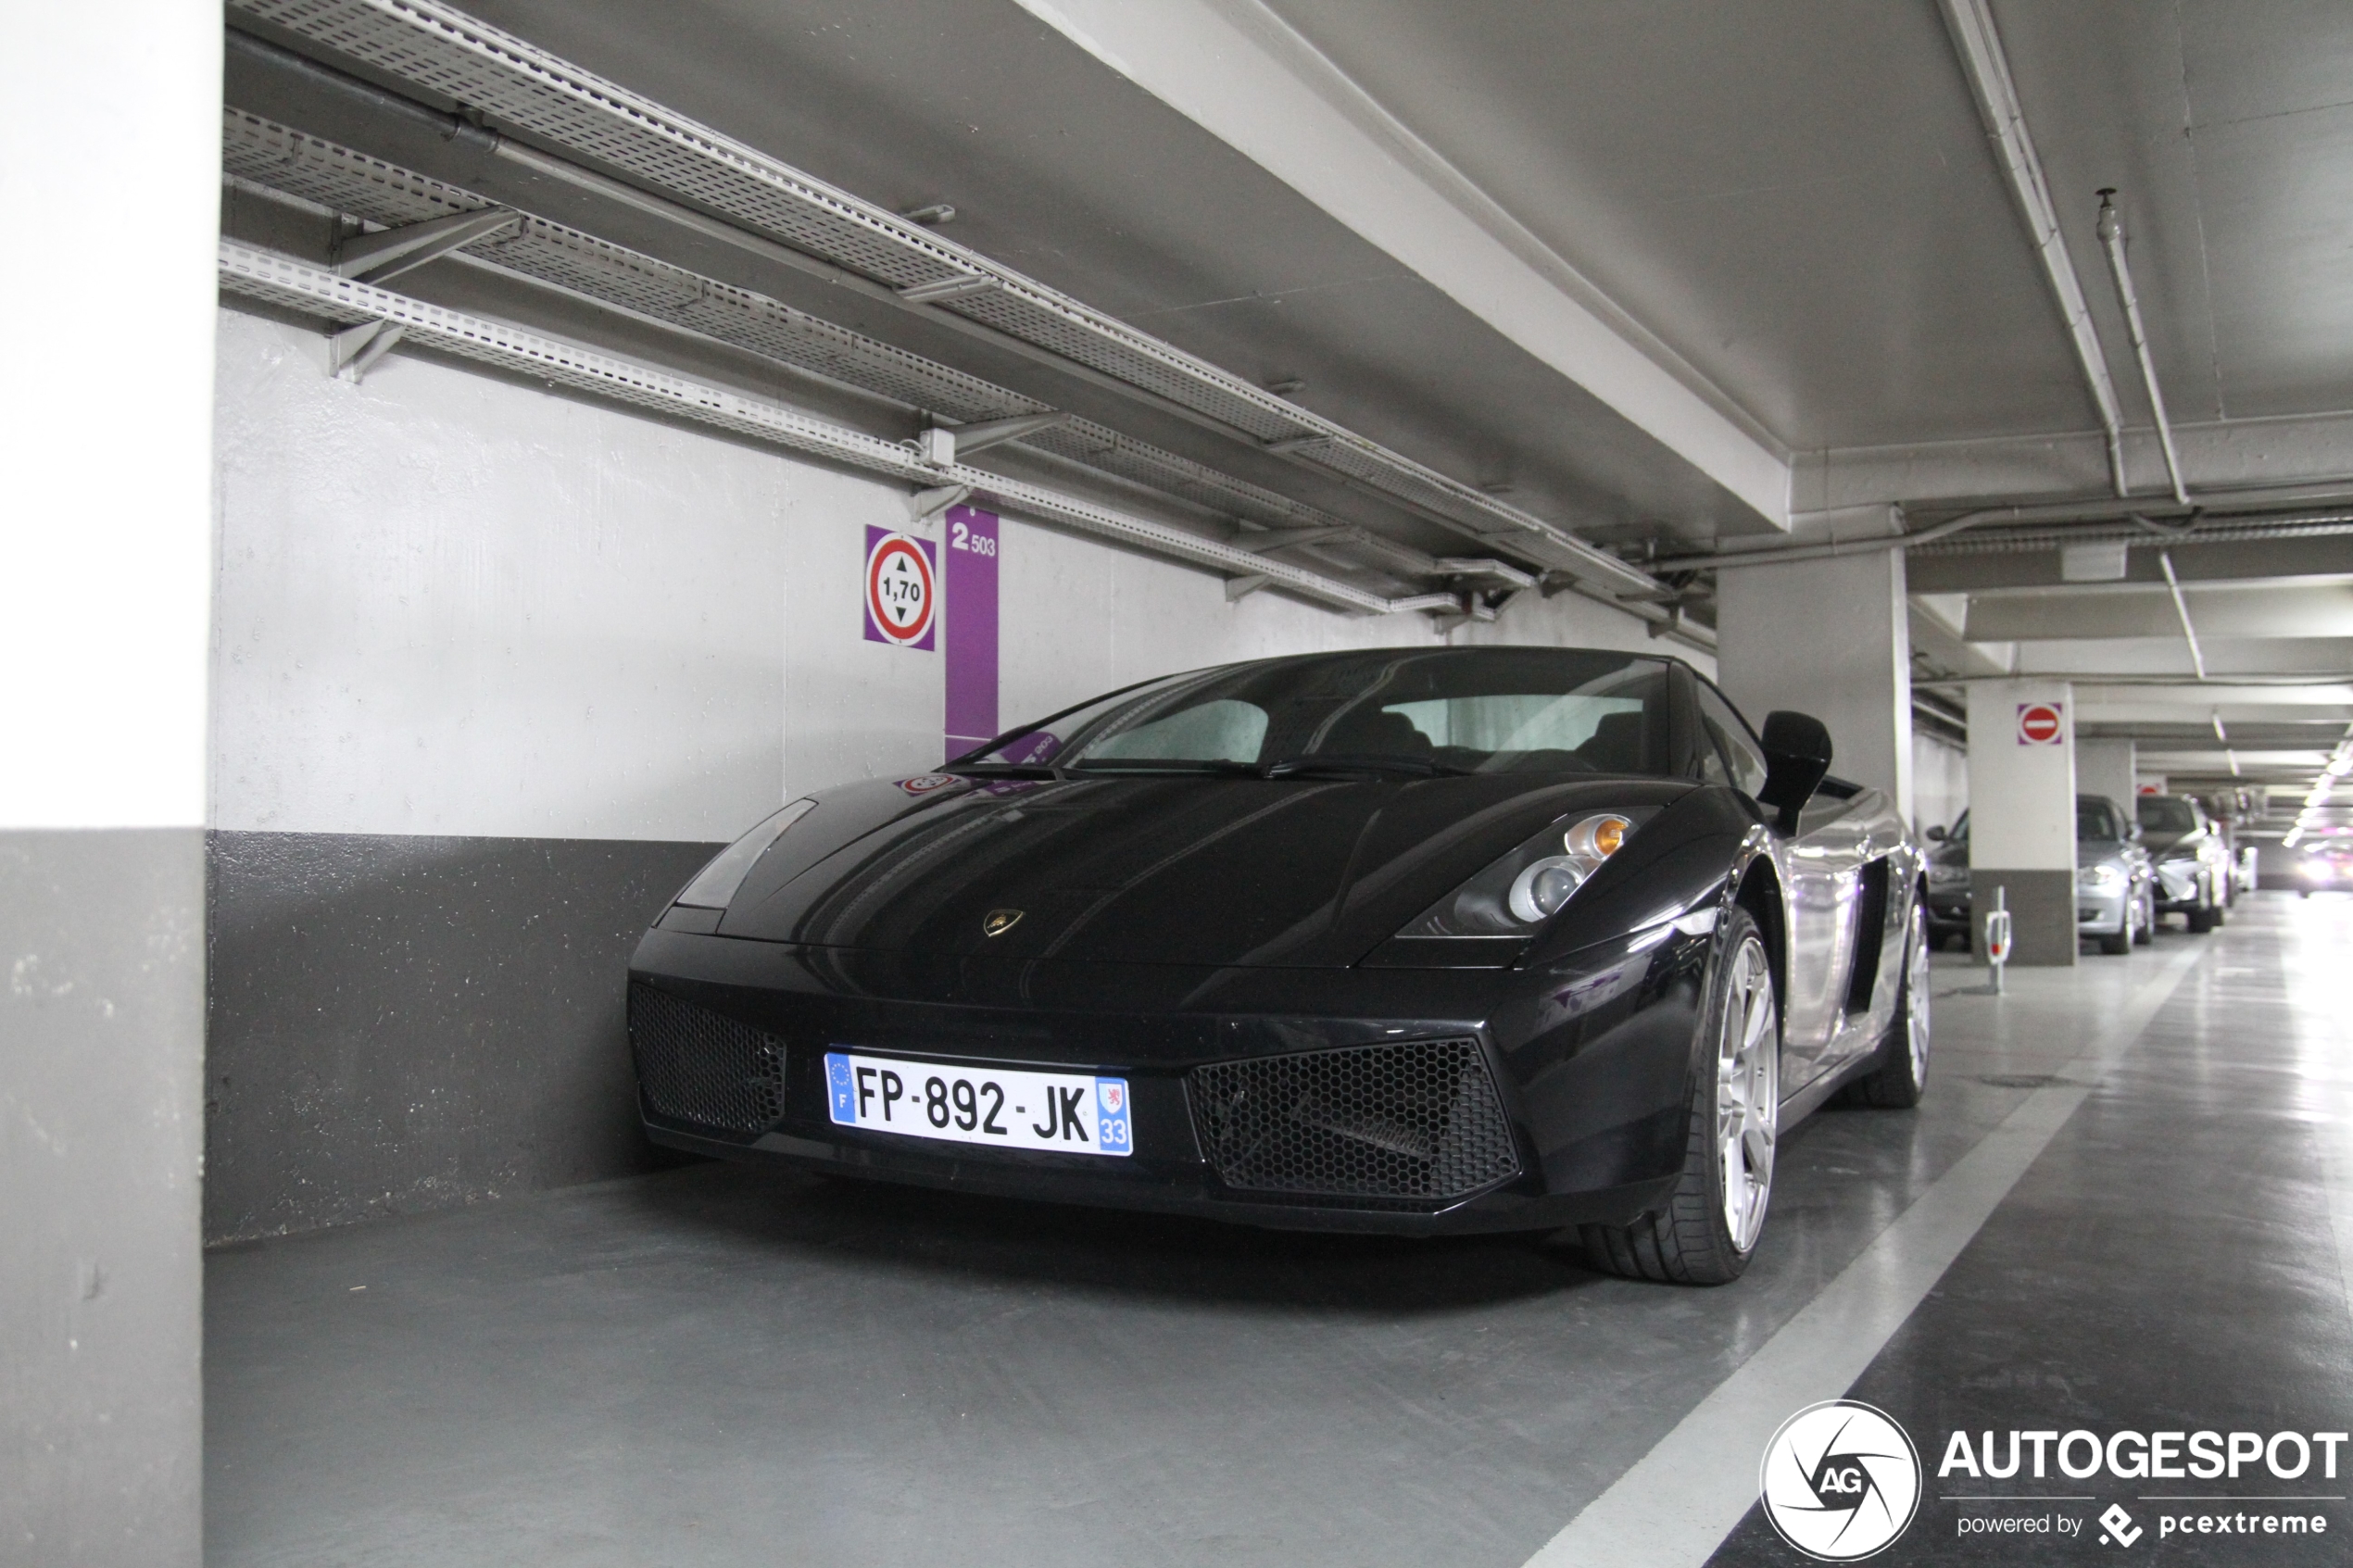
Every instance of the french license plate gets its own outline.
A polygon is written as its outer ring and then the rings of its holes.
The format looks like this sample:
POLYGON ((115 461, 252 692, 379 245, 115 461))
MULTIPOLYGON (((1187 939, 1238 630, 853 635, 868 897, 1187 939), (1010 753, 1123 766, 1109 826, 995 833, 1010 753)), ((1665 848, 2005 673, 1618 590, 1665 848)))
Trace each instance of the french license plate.
POLYGON ((1124 1157, 1132 1153, 1127 1085, 1125 1079, 996 1069, 973 1069, 831 1051, 825 1057, 830 1119, 835 1124, 931 1139, 1056 1152, 1124 1157))

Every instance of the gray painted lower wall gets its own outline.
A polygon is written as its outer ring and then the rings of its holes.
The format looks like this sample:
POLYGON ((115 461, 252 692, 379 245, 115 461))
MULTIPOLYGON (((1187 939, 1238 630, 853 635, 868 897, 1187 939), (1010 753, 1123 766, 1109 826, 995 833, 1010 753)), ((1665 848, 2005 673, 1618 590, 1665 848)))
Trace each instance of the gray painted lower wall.
POLYGON ((206 1088, 204 1232, 213 1241, 290 1232, 623 1174, 672 1161, 641 1138, 625 1041, 625 962, 639 934, 718 846, 696 843, 215 832, 209 838, 210 1024, 206 1088))
POLYGON ((189 1567, 200 1561, 201 1286, 198 1206, 204 991, 202 833, 193 829, 0 832, 0 1562, 189 1567))
MULTIPOLYGON (((2080 940, 2076 926, 2074 874, 2071 871, 1971 869, 1972 927, 1982 935, 1987 913, 1994 908, 1995 889, 2002 889, 2012 918, 2012 952, 2007 963, 2020 967, 2065 967, 2077 963, 2080 940)), ((1985 964, 1985 945, 1981 939, 1972 945, 1978 965, 1985 964)))

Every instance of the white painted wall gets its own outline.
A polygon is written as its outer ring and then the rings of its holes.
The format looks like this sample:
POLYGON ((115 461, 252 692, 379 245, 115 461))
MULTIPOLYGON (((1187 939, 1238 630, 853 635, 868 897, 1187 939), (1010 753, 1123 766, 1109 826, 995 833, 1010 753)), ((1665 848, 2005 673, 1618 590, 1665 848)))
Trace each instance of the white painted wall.
POLYGON ((2070 685, 2045 680, 1972 683, 1968 688, 1969 731, 1971 742, 1968 755, 1969 792, 1975 808, 1971 815, 1971 863, 1973 871, 2072 871, 2075 865, 2074 816, 2075 774, 2074 716, 2070 685), (2057 705, 2066 723, 2057 745, 2026 745, 2018 740, 2018 707, 2032 702, 2057 705))
POLYGON ((1726 569, 1718 572, 1718 614, 1724 691, 1755 723, 1775 708, 1811 713, 1829 727, 1833 744, 1832 774, 1883 791, 1909 820, 1914 811, 1909 631, 1902 553, 1891 549, 1839 558, 1726 569))
MULTIPOLYGON (((229 310, 220 315, 218 389, 220 523, 213 767, 215 824, 231 829, 375 834, 707 840, 729 837, 786 797, 853 778, 912 773, 941 760, 942 656, 866 641, 861 633, 860 587, 866 525, 905 526, 902 489, 607 407, 395 352, 358 385, 327 378, 319 335, 229 310)), ((1000 712, 1007 725, 1147 675, 1232 659, 1313 649, 1440 643, 1425 616, 1353 618, 1265 592, 1228 605, 1218 576, 1009 518, 1000 562, 1000 712)), ((1570 595, 1547 601, 1531 593, 1456 640, 1546 642, 1675 652, 1631 616, 1570 595)))
POLYGON ((0 666, 11 675, 4 709, 9 764, 0 768, 0 828, 200 826, 204 819, 209 390, 217 224, 220 32, 217 10, 155 0, 131 0, 100 19, 73 6, 10 6, 7 49, 0 52, 0 296, 8 300, 8 374, 0 378, 0 465, 9 490, 0 523, 0 666), (70 237, 120 232, 134 192, 136 241, 80 245, 68 262, 57 248, 70 237))
POLYGON ((1913 822, 1918 831, 1931 826, 1951 826, 1969 805, 1968 751, 1916 729, 1912 740, 1913 822))
POLYGON ((2135 793, 2137 744, 2133 739, 2080 739, 2075 742, 2077 791, 2105 796, 2131 810, 2135 793))

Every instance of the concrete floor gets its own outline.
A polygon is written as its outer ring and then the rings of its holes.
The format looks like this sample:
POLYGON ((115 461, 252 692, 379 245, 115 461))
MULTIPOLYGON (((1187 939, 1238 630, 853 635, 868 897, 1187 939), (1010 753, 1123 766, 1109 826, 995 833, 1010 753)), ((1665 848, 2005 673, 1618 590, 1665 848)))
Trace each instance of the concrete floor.
MULTIPOLYGON (((211 1564, 1171 1563, 1519 1564, 1528 1561, 1796 1562, 1753 1511, 1756 1440, 1706 1430, 1723 1392, 1770 1362, 1797 1404, 1848 1391, 1896 1415, 1922 1449, 1931 1475, 1918 1519, 1881 1562, 2021 1562, 2105 1552, 2091 1524, 2071 1546, 1960 1537, 1934 1452, 1950 1428, 2344 1429, 2353 1421, 2347 1248, 2353 1234, 2353 900, 2264 896, 2210 937, 2167 931, 2152 949, 2013 977, 1998 1000, 1957 954, 1939 961, 1933 1092, 1919 1112, 1826 1111, 1787 1140, 1765 1248, 1743 1282, 1712 1292, 1630 1284, 1589 1273, 1575 1253, 1514 1238, 1438 1244, 1316 1238, 800 1180, 717 1165, 216 1250, 208 1268, 206 1536, 211 1564), (1878 1281, 1876 1259, 1976 1184, 1986 1202, 1909 1296, 1878 1281), (1599 1557, 1564 1524, 1644 1518, 1663 1473, 1677 1524, 1599 1557), (1855 1292, 1880 1309, 1826 1342, 1803 1310, 1855 1292), (2016 1146, 2039 1113, 2047 1142, 2016 1146)), ((2133 1557, 2204 1562, 2345 1562, 2353 1509, 2323 1502, 2336 1535, 2300 1543, 2143 1537, 2133 1557)), ((2085 1516, 2149 1485, 2105 1480, 2085 1516)), ((2240 1488, 2341 1495, 2349 1482, 2240 1488)))

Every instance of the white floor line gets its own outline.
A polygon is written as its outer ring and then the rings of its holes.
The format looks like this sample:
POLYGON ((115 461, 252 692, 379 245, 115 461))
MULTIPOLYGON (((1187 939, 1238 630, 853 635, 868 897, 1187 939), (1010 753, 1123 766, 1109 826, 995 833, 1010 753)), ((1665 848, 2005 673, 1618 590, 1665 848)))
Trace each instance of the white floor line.
MULTIPOLYGON (((2340 1141, 2333 1147, 2324 1146, 2323 1153, 2327 1160, 2327 1199, 2348 1313, 2353 1313, 2353 1155, 2340 1141)), ((2339 1124, 2335 1131, 2341 1139, 2347 1120, 2342 1108, 2347 1103, 2340 1099, 2339 1124)))
MULTIPOLYGON (((1919 1196, 1830 1285, 1529 1561, 1528 1568, 1698 1568, 1754 1503, 1764 1446, 1782 1421, 1808 1403, 1842 1395, 1862 1373, 2088 1095, 2085 1085, 2062 1082, 2032 1092, 2003 1123, 1919 1196)), ((2069 1064, 2070 1069, 2102 1070, 2129 1050, 2206 949, 2190 947, 2140 985, 2108 1027, 2069 1064)))

